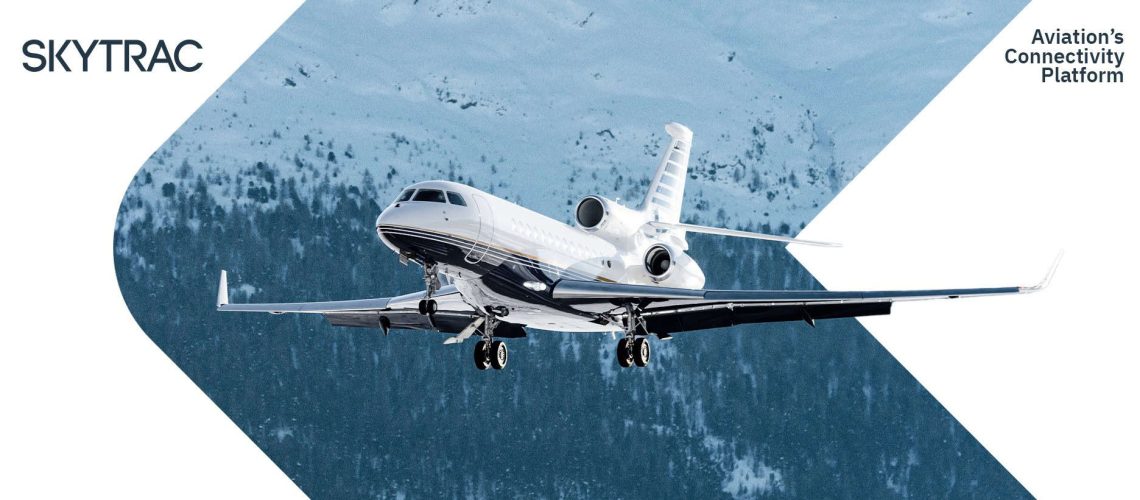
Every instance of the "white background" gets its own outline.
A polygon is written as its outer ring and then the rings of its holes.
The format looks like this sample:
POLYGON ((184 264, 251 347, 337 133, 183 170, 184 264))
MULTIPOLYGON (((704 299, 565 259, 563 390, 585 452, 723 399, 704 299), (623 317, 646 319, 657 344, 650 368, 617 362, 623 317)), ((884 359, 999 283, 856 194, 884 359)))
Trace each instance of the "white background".
MULTIPOLYGON (((4 167, 0 184, 0 212, 3 216, 3 298, 5 313, 0 354, 0 497, 94 497, 283 498, 303 496, 297 488, 138 328, 119 294, 112 259, 112 237, 118 205, 134 172, 301 3, 296 0, 262 4, 214 0, 161 5, 147 1, 19 3, 19 9, 7 4, 0 18, 0 70, 2 74, 4 167), (140 39, 145 41, 195 39, 203 44, 203 69, 193 73, 30 73, 21 68, 23 42, 32 39, 140 39)), ((73 71, 78 56, 70 53, 73 71)))
MULTIPOLYGON (((1036 68, 1006 66, 1000 54, 1008 47, 1026 47, 1034 28, 1113 28, 1138 37, 1136 12, 1125 3, 1035 1, 806 229, 804 237, 845 242, 844 250, 797 248, 795 253, 830 289, 1031 284, 1040 278, 1058 248, 1068 251, 1051 289, 1034 296, 898 305, 893 315, 864 323, 1033 494, 1046 497, 1120 496, 1135 490, 1129 479, 1138 468, 1137 326, 1130 314, 1140 276, 1136 265, 1137 113, 1136 85, 1040 85, 1036 68)), ((0 488, 9 496, 82 496, 289 497, 301 493, 181 372, 137 327, 119 295, 112 264, 111 237, 120 198, 136 169, 300 3, 292 0, 261 4, 212 1, 157 7, 151 2, 62 2, 6 8, 0 19, 0 72, 4 80, 2 141, 8 154, 0 190, 5 242, 3 250, 5 322, 0 349, 0 488), (205 47, 203 69, 195 73, 28 73, 21 68, 20 46, 30 38, 198 39, 205 47)))
MULTIPOLYGON (((1059 248, 1066 252, 1050 288, 1034 295, 952 301, 896 304, 891 315, 861 321, 973 435, 1035 495, 1044 498, 1116 498, 1135 495, 1140 458, 1140 331, 1136 317, 1140 267, 1137 249, 1140 242, 1140 169, 1137 85, 1042 84, 1038 66, 1011 66, 1003 61, 1007 48, 1029 49, 1034 29, 1118 30, 1126 34, 1123 50, 1140 45, 1137 10, 1124 2, 1033 2, 801 233, 804 238, 844 242, 845 249, 789 248, 828 289, 844 289, 1032 285, 1042 278, 1059 248)), ((1139 51, 1124 56, 1125 78, 1140 78, 1139 51)))

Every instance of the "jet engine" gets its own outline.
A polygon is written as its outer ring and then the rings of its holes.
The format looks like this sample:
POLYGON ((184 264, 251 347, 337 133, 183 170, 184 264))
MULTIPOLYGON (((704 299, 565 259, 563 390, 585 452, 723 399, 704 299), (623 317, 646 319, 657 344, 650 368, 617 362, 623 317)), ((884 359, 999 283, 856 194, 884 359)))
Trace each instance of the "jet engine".
POLYGON ((697 263, 685 252, 670 244, 664 243, 654 243, 647 248, 642 255, 642 261, 644 273, 640 279, 649 282, 671 287, 695 289, 703 287, 705 280, 705 276, 697 263))
POLYGON ((599 196, 591 195, 580 200, 575 211, 575 220, 579 228, 597 235, 612 242, 621 243, 628 241, 646 222, 645 216, 642 212, 625 207, 611 200, 599 196))
POLYGON ((672 254, 666 245, 652 245, 646 252, 644 258, 644 263, 646 271, 653 280, 658 281, 666 279, 671 273, 673 269, 674 259, 672 254))

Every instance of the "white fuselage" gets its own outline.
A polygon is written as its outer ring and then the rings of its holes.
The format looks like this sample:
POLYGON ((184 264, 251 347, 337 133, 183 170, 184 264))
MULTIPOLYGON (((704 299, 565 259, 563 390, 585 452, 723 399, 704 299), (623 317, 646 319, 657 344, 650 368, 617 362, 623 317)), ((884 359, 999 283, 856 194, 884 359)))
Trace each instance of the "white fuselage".
POLYGON ((698 268, 656 280, 647 273, 644 262, 644 249, 658 241, 652 231, 640 231, 615 241, 566 224, 466 185, 444 181, 428 181, 412 185, 377 217, 376 227, 382 242, 397 253, 422 263, 426 260, 438 264, 441 272, 452 280, 466 301, 478 308, 490 305, 505 305, 510 311, 509 321, 549 330, 576 331, 610 331, 614 326, 597 324, 591 318, 546 306, 536 297, 560 279, 646 284, 690 288, 703 287, 704 277, 698 268))

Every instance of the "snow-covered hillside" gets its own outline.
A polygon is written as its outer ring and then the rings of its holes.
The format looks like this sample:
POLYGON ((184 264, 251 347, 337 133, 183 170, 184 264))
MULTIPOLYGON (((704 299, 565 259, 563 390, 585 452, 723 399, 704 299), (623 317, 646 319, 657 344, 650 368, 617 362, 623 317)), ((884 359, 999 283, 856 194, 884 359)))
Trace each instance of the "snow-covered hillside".
POLYGON ((302 7, 147 163, 127 194, 128 222, 156 209, 176 191, 190 191, 201 175, 220 206, 259 204, 272 207, 280 184, 293 177, 302 195, 318 184, 375 185, 382 205, 404 185, 429 178, 457 179, 517 201, 561 220, 569 220, 569 207, 580 196, 597 193, 638 205, 665 138, 661 125, 676 119, 696 132, 684 218, 703 223, 799 230, 933 95, 1019 6, 957 1, 923 6, 788 2, 757 6, 633 2, 543 5, 520 1, 489 2, 315 2, 302 7))

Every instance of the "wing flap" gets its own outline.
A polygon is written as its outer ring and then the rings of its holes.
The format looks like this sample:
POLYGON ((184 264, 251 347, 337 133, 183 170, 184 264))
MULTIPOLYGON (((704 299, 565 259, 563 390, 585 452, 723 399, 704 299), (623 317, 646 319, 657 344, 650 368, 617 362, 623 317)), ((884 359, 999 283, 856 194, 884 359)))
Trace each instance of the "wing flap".
POLYGON ((807 321, 812 324, 818 319, 828 319, 882 315, 890 314, 892 302, 875 302, 873 303, 797 305, 716 304, 714 305, 681 309, 648 311, 643 316, 646 321, 648 330, 656 334, 674 333, 747 324, 794 321, 807 321))
POLYGON ((330 324, 335 326, 377 328, 381 328, 383 320, 387 320, 389 328, 411 330, 433 330, 445 333, 458 333, 471 323, 477 316, 473 311, 463 312, 441 311, 429 317, 410 310, 396 311, 391 310, 385 311, 373 311, 328 312, 322 314, 330 324))

